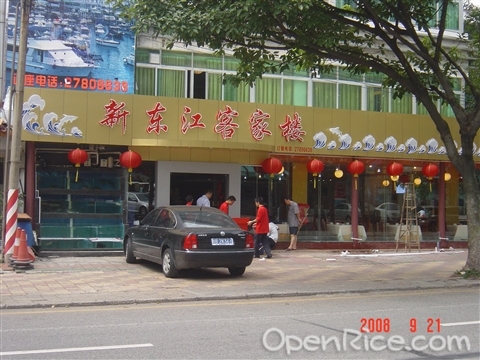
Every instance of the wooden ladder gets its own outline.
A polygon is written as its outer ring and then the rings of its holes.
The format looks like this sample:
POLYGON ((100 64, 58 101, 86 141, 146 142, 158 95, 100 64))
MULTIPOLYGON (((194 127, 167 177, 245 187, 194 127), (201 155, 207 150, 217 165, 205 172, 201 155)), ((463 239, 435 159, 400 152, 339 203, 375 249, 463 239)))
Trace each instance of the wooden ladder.
POLYGON ((405 183, 405 188, 404 199, 402 207, 400 223, 396 238, 396 252, 398 252, 399 243, 403 243, 405 246, 405 251, 411 252, 411 246, 417 246, 418 250, 420 250, 420 229, 418 221, 415 190, 414 183, 408 182, 410 183, 405 183))

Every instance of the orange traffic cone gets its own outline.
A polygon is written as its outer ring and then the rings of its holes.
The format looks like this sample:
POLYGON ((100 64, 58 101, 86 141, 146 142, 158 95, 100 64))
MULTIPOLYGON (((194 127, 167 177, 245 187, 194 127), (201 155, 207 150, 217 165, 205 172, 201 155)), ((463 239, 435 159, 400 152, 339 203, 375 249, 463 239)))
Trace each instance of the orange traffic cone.
POLYGON ((13 263, 14 270, 15 269, 23 269, 25 270, 34 268, 32 264, 31 266, 32 261, 28 252, 28 249, 26 235, 24 230, 22 228, 21 232, 20 243, 18 249, 18 254, 17 258, 13 263))
POLYGON ((17 259, 20 240, 21 234, 22 229, 19 226, 16 231, 16 235, 14 244, 14 248, 13 253, 8 260, 9 264, 9 266, 13 266, 13 262, 17 259))

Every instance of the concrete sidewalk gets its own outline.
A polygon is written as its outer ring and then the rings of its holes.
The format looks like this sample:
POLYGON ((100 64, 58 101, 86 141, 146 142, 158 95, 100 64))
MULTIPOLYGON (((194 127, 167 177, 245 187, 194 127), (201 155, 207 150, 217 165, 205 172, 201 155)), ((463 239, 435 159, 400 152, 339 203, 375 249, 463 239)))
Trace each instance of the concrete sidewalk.
POLYGON ((462 251, 395 253, 381 251, 375 254, 359 253, 342 254, 338 251, 300 250, 290 251, 274 250, 274 258, 263 261, 256 259, 241 278, 230 277, 227 269, 206 269, 186 271, 182 278, 168 279, 162 274, 161 266, 140 260, 137 264, 127 264, 124 258, 119 256, 93 257, 39 257, 34 264, 34 269, 24 272, 16 272, 2 264, 1 279, 1 308, 16 308, 95 305, 224 299, 327 294, 359 292, 465 287, 480 287, 480 280, 466 280, 453 274, 464 266, 468 252, 462 251))

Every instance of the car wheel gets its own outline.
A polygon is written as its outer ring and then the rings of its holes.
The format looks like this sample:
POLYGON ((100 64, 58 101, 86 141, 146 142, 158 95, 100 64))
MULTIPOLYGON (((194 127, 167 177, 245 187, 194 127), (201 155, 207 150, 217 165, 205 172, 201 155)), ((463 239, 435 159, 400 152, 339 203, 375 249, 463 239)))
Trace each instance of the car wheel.
POLYGON ((163 256, 162 266, 164 275, 168 278, 174 278, 178 276, 179 275, 179 271, 176 267, 174 261, 171 249, 167 248, 164 253, 163 256))
POLYGON ((241 276, 243 275, 246 269, 246 267, 232 267, 228 269, 231 275, 236 277, 241 276))
POLYGON ((140 207, 138 213, 139 211, 139 215, 143 217, 147 214, 147 208, 143 207, 140 207))
POLYGON ((135 263, 136 261, 136 257, 134 256, 132 244, 132 241, 129 237, 126 241, 125 248, 126 263, 135 263))

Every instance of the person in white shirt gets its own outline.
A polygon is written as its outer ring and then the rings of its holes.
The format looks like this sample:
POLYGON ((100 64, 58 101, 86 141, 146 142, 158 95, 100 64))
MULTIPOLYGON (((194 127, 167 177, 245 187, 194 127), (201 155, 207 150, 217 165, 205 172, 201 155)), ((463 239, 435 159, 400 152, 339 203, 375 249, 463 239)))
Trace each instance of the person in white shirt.
POLYGON ((278 227, 272 222, 270 222, 269 225, 269 231, 267 235, 268 240, 270 245, 270 248, 273 250, 275 247, 278 240, 278 227))
POLYGON ((212 197, 213 193, 213 191, 211 190, 206 190, 205 194, 201 196, 201 197, 197 199, 196 204, 198 206, 206 207, 210 207, 210 198, 212 197))

